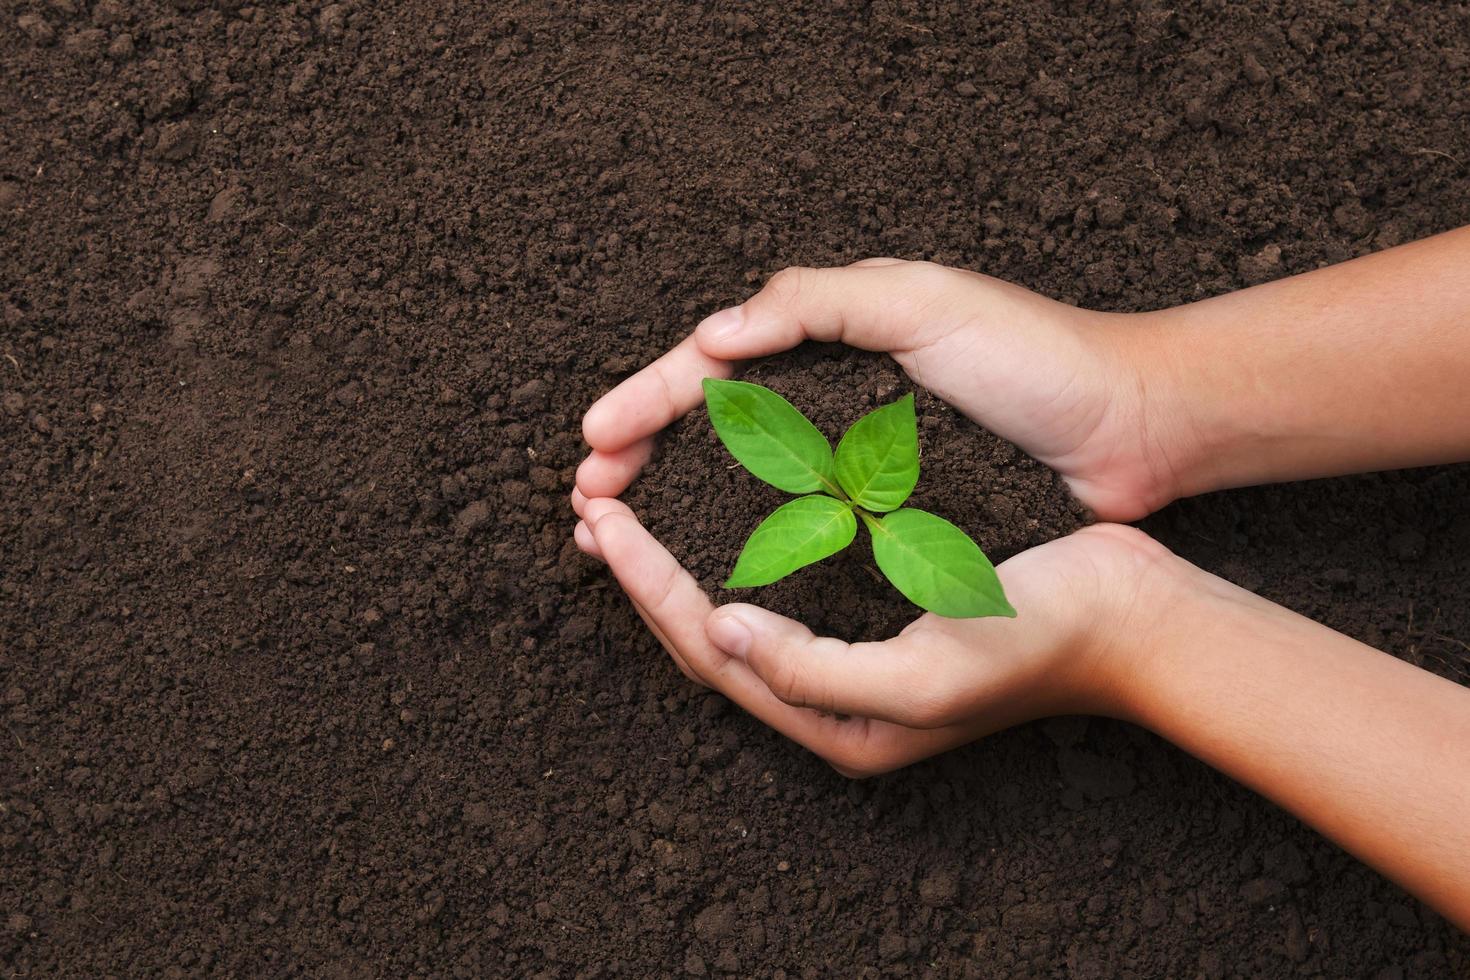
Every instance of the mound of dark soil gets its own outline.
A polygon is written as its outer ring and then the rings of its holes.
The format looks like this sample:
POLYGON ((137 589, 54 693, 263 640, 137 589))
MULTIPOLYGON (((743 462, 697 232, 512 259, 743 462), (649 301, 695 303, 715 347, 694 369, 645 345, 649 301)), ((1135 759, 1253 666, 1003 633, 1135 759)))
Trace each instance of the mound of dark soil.
MULTIPOLYGON (((997 563, 1024 549, 1069 533, 1085 523, 1085 509, 1071 497, 1060 477, 1012 445, 984 430, 911 381, 887 356, 809 344, 798 351, 757 362, 739 377, 767 386, 793 402, 835 445, 847 428, 863 414, 914 391, 920 430, 921 470, 919 485, 905 505, 925 509, 957 524, 997 563)), ((750 601, 797 619, 819 632, 853 641, 891 637, 921 613, 887 582, 874 564, 867 532, 861 526, 855 543, 840 553, 763 589, 721 589, 749 533, 773 510, 792 498, 750 475, 723 449, 702 406, 674 425, 661 440, 654 461, 626 497, 648 527, 703 584, 716 602, 750 601)))
MULTIPOLYGON (((1463 4, 895 2, 733 4, 4 0, 0 24, 0 975, 672 976, 1466 976, 1470 953, 1443 921, 1282 813, 1142 731, 1068 719, 1021 728, 894 776, 855 785, 679 676, 602 569, 572 548, 566 495, 581 452, 577 421, 598 394, 786 264, 830 265, 880 253, 965 265, 1097 308, 1152 309, 1278 277, 1470 222, 1470 17, 1463 4)), ((1458 467, 1222 494, 1172 507, 1145 526, 1192 560, 1406 659, 1461 677, 1470 635, 1470 468, 1458 467)), ((989 475, 957 476, 989 500, 989 475)), ((1005 522, 974 512, 982 539, 1005 522)))

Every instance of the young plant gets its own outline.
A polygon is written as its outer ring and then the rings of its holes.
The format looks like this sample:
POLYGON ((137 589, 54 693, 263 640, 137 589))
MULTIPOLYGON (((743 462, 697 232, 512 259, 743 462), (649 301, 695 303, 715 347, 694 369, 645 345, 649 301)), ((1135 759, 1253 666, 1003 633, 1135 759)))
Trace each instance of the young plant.
POLYGON ((868 527, 878 568, 901 593, 919 607, 946 617, 1015 616, 990 561, 966 534, 950 522, 919 509, 900 507, 916 487, 919 473, 919 446, 913 394, 874 410, 853 424, 842 438, 834 454, 826 437, 797 409, 778 394, 757 384, 706 378, 703 383, 710 418, 718 436, 737 461, 759 479, 786 492, 803 495, 779 507, 751 532, 725 588, 768 585, 803 567, 837 553, 854 541, 859 518, 868 527))

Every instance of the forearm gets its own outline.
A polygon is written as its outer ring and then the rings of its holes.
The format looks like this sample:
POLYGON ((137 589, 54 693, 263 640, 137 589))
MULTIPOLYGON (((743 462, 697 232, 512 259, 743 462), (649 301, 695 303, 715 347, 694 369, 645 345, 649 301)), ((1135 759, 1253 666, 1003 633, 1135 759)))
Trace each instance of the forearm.
POLYGON ((1191 567, 1197 588, 1170 617, 1171 625, 1139 666, 1125 714, 1288 810, 1464 927, 1470 924, 1470 690, 1402 662, 1191 567))
POLYGON ((1147 362, 1143 384, 1150 411, 1173 444, 1167 448, 1180 497, 1225 487, 1470 459, 1470 227, 1345 263, 1144 317, 1138 346, 1147 362))

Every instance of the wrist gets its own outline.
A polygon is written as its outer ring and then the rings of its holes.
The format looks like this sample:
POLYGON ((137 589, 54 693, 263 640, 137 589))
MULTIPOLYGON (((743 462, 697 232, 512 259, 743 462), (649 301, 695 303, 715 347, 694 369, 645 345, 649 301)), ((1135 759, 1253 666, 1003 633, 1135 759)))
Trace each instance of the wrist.
POLYGON ((1098 424, 1076 456, 1051 461, 1066 473, 1077 494, 1104 520, 1138 520, 1177 499, 1209 489, 1210 441, 1197 400, 1207 396, 1175 311, 1128 314, 1103 314, 1079 311, 1073 325, 1102 381, 1102 412, 1098 424))
POLYGON ((1194 638, 1225 615, 1232 586, 1186 561, 1134 528, 1111 525, 1097 526, 1123 539, 1120 561, 1099 569, 1100 590, 1095 602, 1088 610, 1081 655, 1074 658, 1080 670, 1081 712, 1107 716, 1147 726, 1165 678, 1189 652, 1194 638))
POLYGON ((1272 424, 1289 420, 1289 408, 1272 406, 1280 388, 1257 377, 1258 355, 1220 342, 1226 334, 1224 319, 1229 313, 1210 303, 1200 303, 1139 315, 1130 346, 1130 367, 1136 379, 1142 432, 1146 433, 1152 470, 1158 475, 1161 503, 1226 488, 1271 480, 1272 424))
POLYGON ((1122 387, 1132 396, 1133 429, 1149 485, 1147 496, 1151 511, 1210 488, 1205 472, 1211 464, 1211 433, 1201 417, 1202 401, 1210 397, 1196 358, 1190 355, 1190 340, 1175 309, 1131 315, 1120 340, 1122 387))

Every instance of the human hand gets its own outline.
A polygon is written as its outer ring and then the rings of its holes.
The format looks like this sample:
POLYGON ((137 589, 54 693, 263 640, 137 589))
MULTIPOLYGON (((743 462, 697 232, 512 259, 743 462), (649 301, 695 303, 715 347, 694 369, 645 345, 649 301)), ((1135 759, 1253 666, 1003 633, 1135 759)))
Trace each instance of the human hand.
POLYGON ((1002 562, 997 571, 1008 595, 1025 614, 1017 618, 949 619, 926 613, 890 641, 851 644, 815 635, 801 624, 753 605, 714 606, 694 578, 641 525, 621 500, 580 499, 576 539, 584 550, 606 561, 645 622, 687 677, 719 691, 762 721, 816 753, 844 775, 867 776, 889 771, 1025 721, 1057 714, 1086 713, 1128 717, 1132 680, 1145 672, 1138 662, 1147 646, 1131 643, 1168 609, 1183 563, 1138 530, 1117 525, 1095 525, 1002 562))
POLYGON ((1149 378, 1148 353, 1123 315, 1082 311, 986 276, 925 263, 873 258, 844 268, 783 270, 744 304, 710 315, 685 341, 601 398, 586 414, 582 428, 592 451, 577 473, 577 488, 584 499, 619 496, 650 456, 653 435, 702 401, 701 379, 731 376, 737 361, 772 354, 808 340, 839 341, 864 349, 888 352, 913 380, 1062 474, 1079 500, 1105 520, 1132 520, 1146 515, 1179 495, 1171 458, 1188 433, 1176 431, 1179 420, 1147 418, 1144 394, 1149 378))

